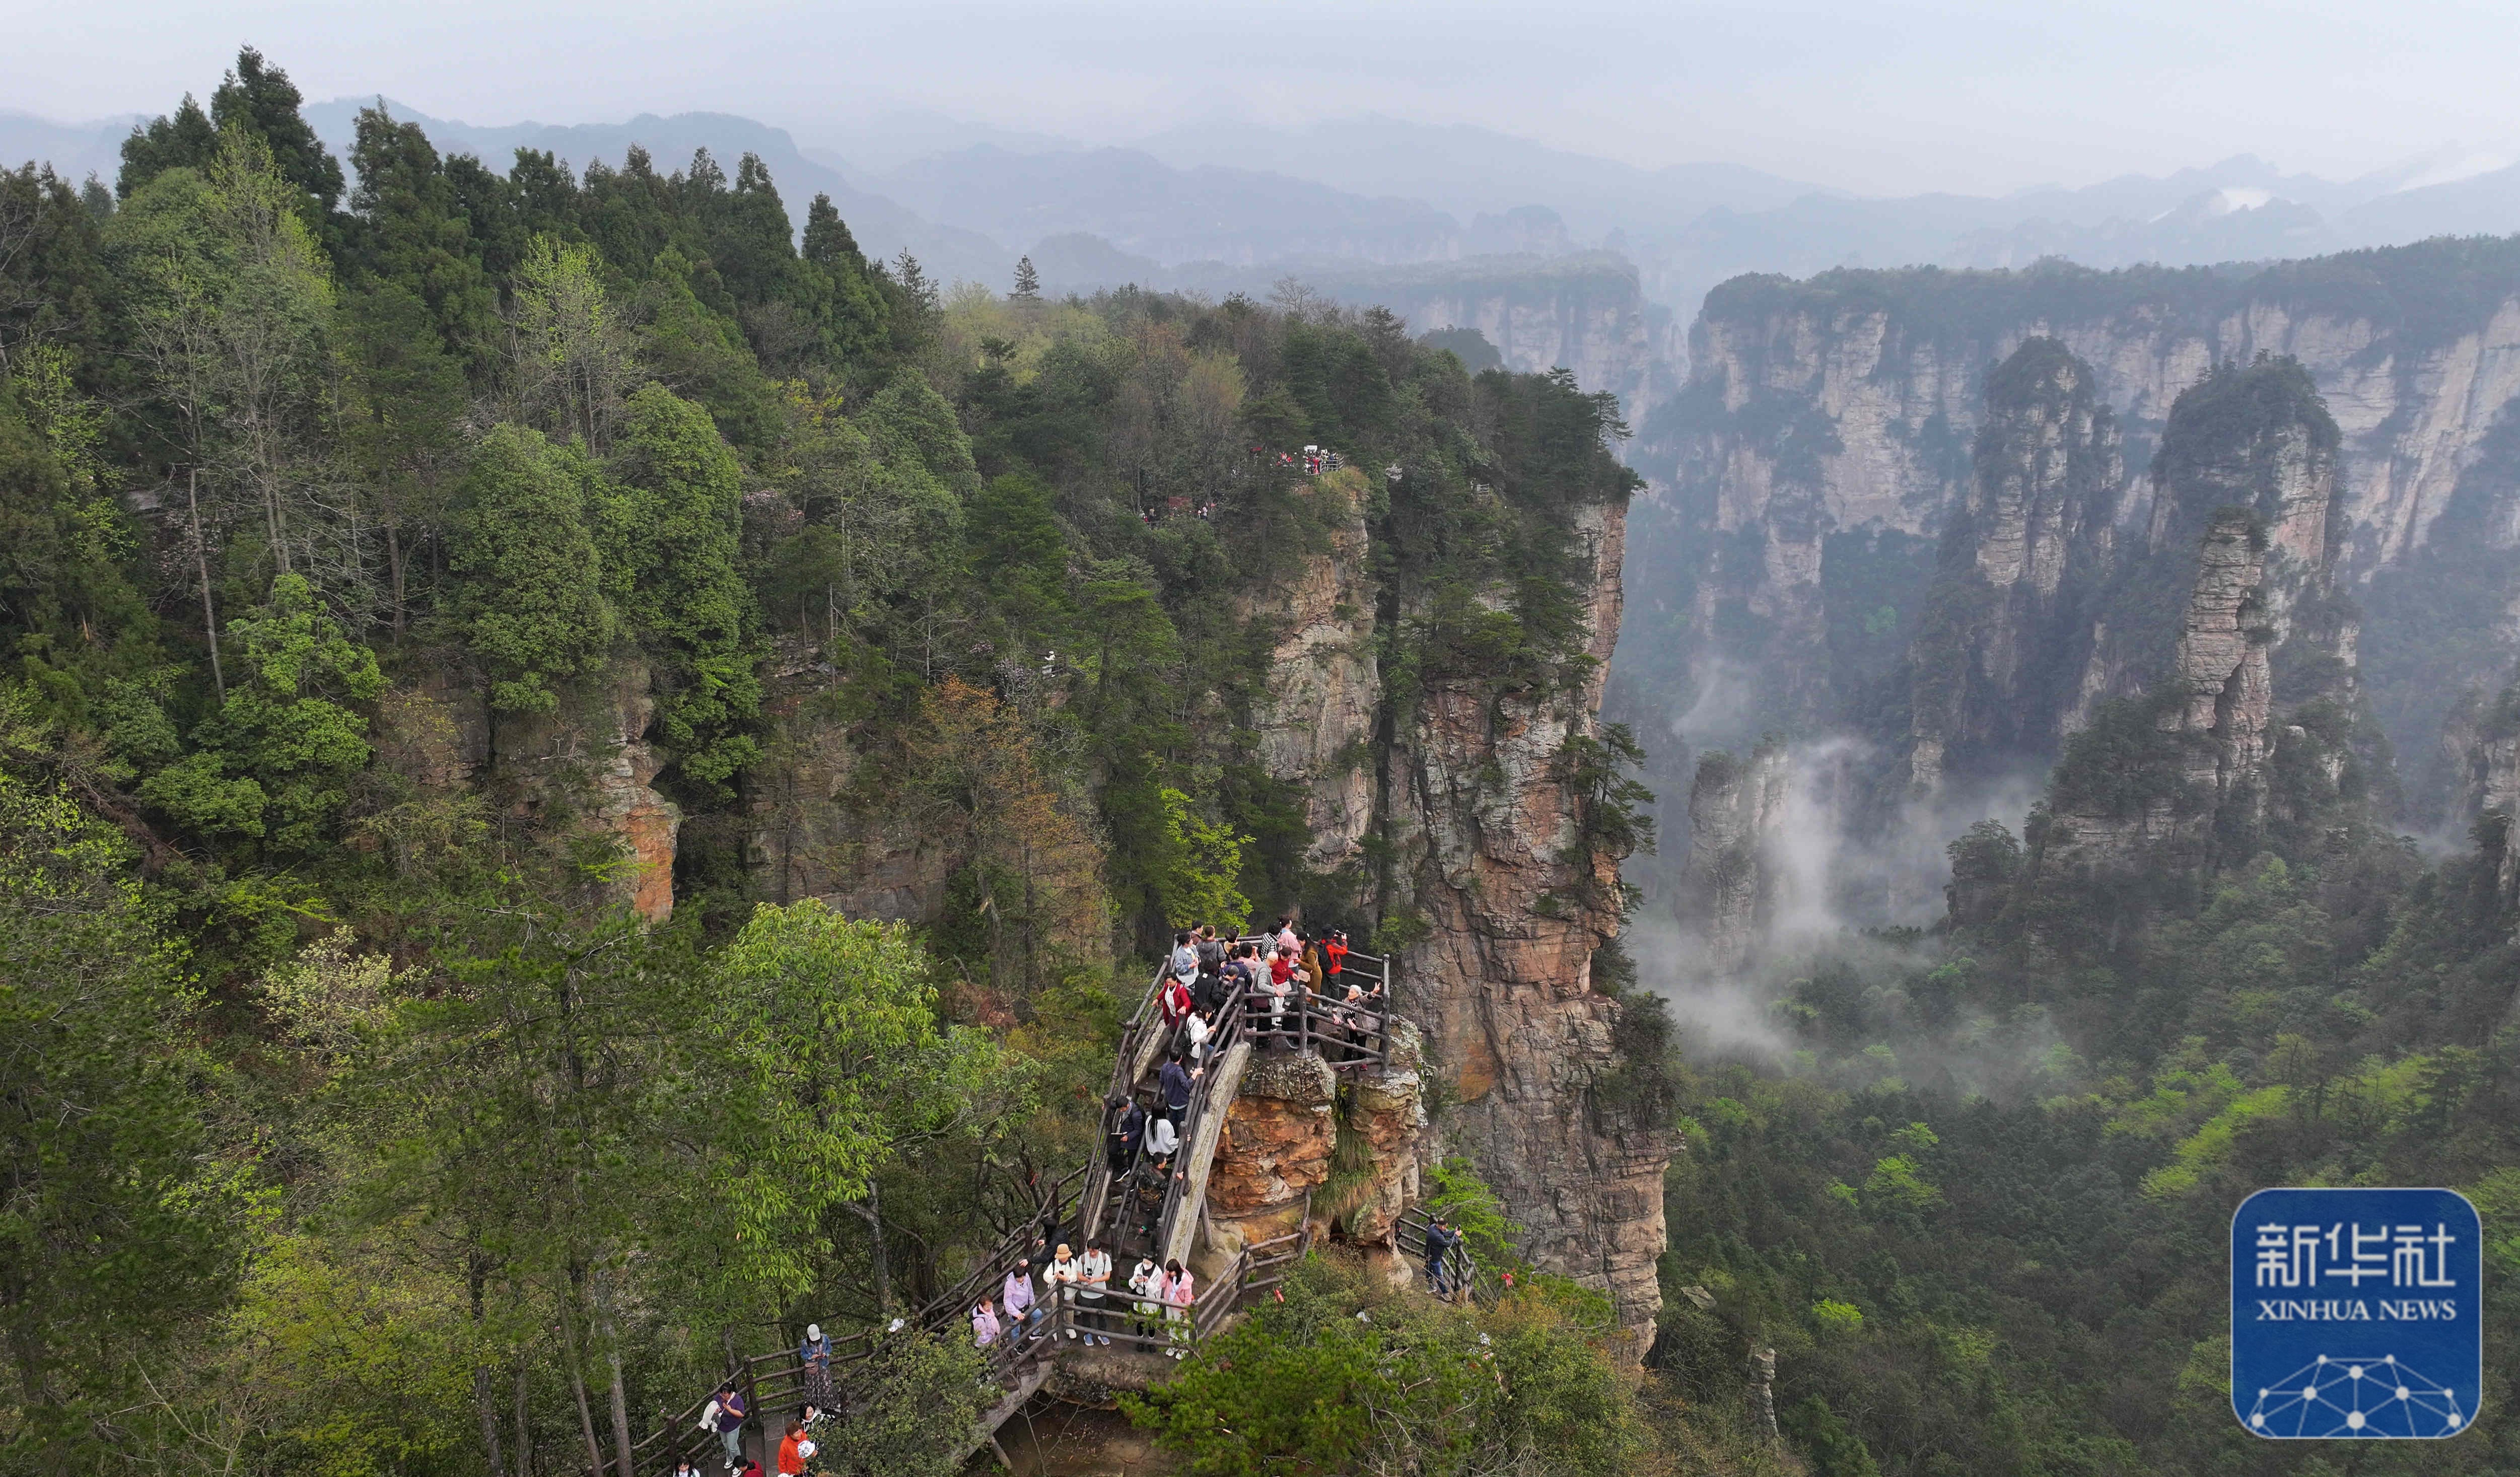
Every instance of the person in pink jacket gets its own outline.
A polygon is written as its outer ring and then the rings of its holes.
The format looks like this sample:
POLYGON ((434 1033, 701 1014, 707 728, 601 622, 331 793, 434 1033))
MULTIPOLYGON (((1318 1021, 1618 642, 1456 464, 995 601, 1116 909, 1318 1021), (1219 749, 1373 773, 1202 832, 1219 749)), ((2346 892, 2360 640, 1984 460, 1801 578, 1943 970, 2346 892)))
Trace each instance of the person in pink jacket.
POLYGON ((1166 1306, 1166 1317, 1169 1338, 1176 1347, 1167 1351, 1172 1359, 1179 1360, 1186 1356, 1192 1328, 1191 1316, 1195 1297, 1194 1276, 1177 1260, 1168 1260, 1161 1275, 1161 1300, 1166 1306))

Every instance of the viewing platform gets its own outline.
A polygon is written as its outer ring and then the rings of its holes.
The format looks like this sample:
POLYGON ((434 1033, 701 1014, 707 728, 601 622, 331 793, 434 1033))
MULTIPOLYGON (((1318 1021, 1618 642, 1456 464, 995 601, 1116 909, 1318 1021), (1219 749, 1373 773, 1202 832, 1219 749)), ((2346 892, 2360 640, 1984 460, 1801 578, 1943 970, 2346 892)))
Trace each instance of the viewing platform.
MULTIPOLYGON (((1115 1120, 1133 1103, 1149 1126, 1166 1108, 1160 1067, 1191 1045, 1184 1021, 1166 1019, 1162 1005, 1169 970, 1160 967, 1123 1030, 1106 1087, 1098 1152, 1042 1193, 1036 1211, 944 1291, 899 1320, 937 1338, 972 1340, 971 1311, 1027 1259, 1038 1278, 1051 1247, 1101 1241, 1114 1267, 1100 1298, 1069 1284, 1041 1287, 1041 1317, 1029 1331, 1013 1318, 986 1352, 1002 1397, 971 1435, 970 1450, 994 1446, 996 1428, 1063 1379, 1093 1390, 1146 1389, 1284 1279, 1332 1219, 1343 1219, 1351 1238, 1422 1261, 1425 1226, 1413 1156, 1393 1154, 1373 1177, 1344 1183, 1336 1215, 1317 1217, 1314 1194, 1330 1180, 1341 1089, 1348 1093, 1347 1127, 1374 1155, 1412 1143, 1420 1121, 1416 1030, 1395 1012, 1390 960, 1350 951, 1321 989, 1290 981, 1283 993, 1227 976, 1169 1159, 1150 1152, 1151 1133, 1139 1132, 1125 1156, 1113 1150, 1115 1120), (1189 1270, 1194 1296, 1161 1303, 1131 1293, 1126 1278, 1142 1258, 1189 1270)), ((882 1325, 832 1338, 829 1387, 817 1389, 791 1335, 776 1351, 742 1357, 729 1334, 728 1375, 746 1396, 746 1451, 774 1450, 781 1423, 810 1398, 846 1421, 852 1371, 895 1331, 882 1325)), ((685 1411, 665 1414, 633 1453, 639 1477, 667 1477, 685 1456, 707 1473, 723 1463, 715 1439, 696 1427, 711 1396, 704 1391, 685 1411)), ((1482 1285, 1464 1249, 1454 1272, 1461 1285, 1482 1285)))

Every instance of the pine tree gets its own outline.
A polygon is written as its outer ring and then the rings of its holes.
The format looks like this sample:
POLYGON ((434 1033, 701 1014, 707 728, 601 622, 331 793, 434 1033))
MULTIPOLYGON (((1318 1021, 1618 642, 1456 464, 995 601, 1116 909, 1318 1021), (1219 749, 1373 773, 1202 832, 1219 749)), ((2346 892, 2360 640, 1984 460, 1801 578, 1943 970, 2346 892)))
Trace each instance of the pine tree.
POLYGON ((1031 301, 1039 300, 1040 276, 1027 255, 1019 258, 1014 271, 1014 288, 1012 295, 1016 300, 1031 301))

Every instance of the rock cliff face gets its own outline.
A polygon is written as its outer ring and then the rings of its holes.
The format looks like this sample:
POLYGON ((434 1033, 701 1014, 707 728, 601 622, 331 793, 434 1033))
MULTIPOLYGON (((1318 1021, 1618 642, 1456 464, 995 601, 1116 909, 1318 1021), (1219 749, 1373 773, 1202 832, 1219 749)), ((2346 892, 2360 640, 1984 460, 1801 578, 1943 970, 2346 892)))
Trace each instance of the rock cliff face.
POLYGON ((1774 904, 1774 874, 1768 851, 1783 809, 1789 777, 1787 756, 1780 742, 1763 741, 1745 762, 1720 750, 1701 756, 1688 797, 1688 851, 1676 900, 1680 922, 1714 969, 1732 970, 1745 963, 1761 935, 1774 904))
POLYGON ((1414 1024, 1396 1021, 1389 1070, 1340 1079, 1315 1053, 1262 1052, 1253 1057, 1231 1108, 1208 1183, 1209 1234, 1202 1246, 1221 1262, 1240 1246, 1282 1235, 1302 1225, 1309 1210, 1320 1234, 1335 1231, 1359 1243, 1377 1243, 1388 1235, 1401 1211, 1420 1196, 1420 1137, 1427 1124, 1422 1105, 1420 1036, 1414 1024), (1342 1130, 1356 1140, 1366 1167, 1354 1183, 1335 1186, 1343 1203, 1336 1224, 1317 1194, 1332 1180, 1333 1154, 1342 1130), (1338 1098, 1344 1093, 1346 1126, 1340 1129, 1338 1098))
MULTIPOLYGON (((1263 766, 1301 794, 1316 871, 1378 862, 1383 915, 1418 936, 1398 956, 1396 1001, 1422 1033, 1422 1063, 1397 1058, 1388 1078, 1349 1085, 1349 1131, 1366 1139, 1375 1170, 1346 1213, 1350 1233, 1372 1239, 1411 1195, 1424 1154, 1466 1154, 1524 1230, 1523 1254, 1612 1295, 1642 1356, 1658 1301, 1655 1262, 1664 1245, 1661 1183, 1670 1155, 1658 1124, 1628 1124, 1596 1109, 1593 1088, 1626 1064, 1614 1039, 1621 1006, 1593 988, 1593 953, 1619 929, 1617 863, 1583 844, 1585 794, 1561 762, 1571 740, 1592 738, 1620 618, 1625 495, 1569 514, 1586 657, 1566 680, 1518 688, 1485 669, 1395 688, 1375 654, 1430 617, 1375 582, 1374 527, 1356 510, 1331 528, 1330 546, 1268 587, 1243 592, 1235 614, 1270 633, 1272 667, 1249 714, 1263 766), (1419 1134, 1421 1080, 1432 1118, 1419 1134)), ((772 687, 780 736, 752 780, 747 850, 770 896, 825 895, 848 911, 932 918, 959 858, 931 854, 933 833, 848 794, 852 758, 806 700, 814 675, 800 666, 772 687)), ((1326 1183, 1337 1135, 1330 1086, 1295 1061, 1260 1057, 1241 1086, 1210 1183, 1211 1221, 1228 1235, 1255 1237, 1292 1228, 1308 1192, 1326 1183)), ((1318 488, 1366 509, 1368 487, 1318 488)))
POLYGON ((617 847, 621 861, 597 885, 607 901, 622 903, 652 922, 668 918, 674 906, 673 872, 682 823, 681 810, 652 786, 665 761, 645 736, 654 709, 649 666, 627 647, 594 675, 562 691, 559 707, 550 714, 492 714, 480 683, 471 680, 456 654, 413 662, 414 679, 398 687, 381 705, 378 739, 382 763, 425 790, 479 794, 556 847, 584 840, 617 847))
POLYGON ((1415 334, 1453 328, 1474 328, 1501 352, 1507 369, 1524 373, 1570 369, 1587 391, 1615 393, 1634 423, 1674 394, 1679 343, 1667 311, 1645 301, 1634 264, 1610 252, 1585 252, 1561 256, 1503 255, 1324 280, 1323 289, 1356 305, 1384 305, 1404 316, 1415 334))
POLYGON ((2089 695, 2074 679, 2088 660, 2095 600, 2111 569, 2117 506, 2124 479, 2121 434, 2091 369, 2054 338, 2034 336, 1987 376, 1985 422, 1977 433, 1968 491, 1951 518, 1911 658, 1910 782, 1912 792, 1928 796, 1940 788, 1947 763, 1984 772, 2016 754, 2050 755, 2063 733, 2076 725, 2089 695))
POLYGON ((2083 692, 2150 698, 2141 711, 2160 737, 2147 753, 2107 755, 2096 745, 2066 761, 2044 854, 2087 866, 2123 861, 2143 843, 2175 842, 2201 864, 2246 858, 2277 803, 2297 822, 2337 794, 2357 706, 2353 619, 2333 589, 2339 540, 2334 518, 2338 431, 2299 365, 2272 361, 2217 371, 2179 398, 2154 464, 2146 548, 2107 592, 2083 692), (2279 787, 2270 768, 2279 745, 2299 750, 2310 768, 2279 787), (2097 773, 2112 766, 2151 771, 2155 783, 2097 773), (2310 725, 2285 721, 2315 704, 2326 706, 2310 725))
MULTIPOLYGON (((1442 1148, 1468 1155, 1526 1232, 1522 1249, 1534 1262, 1609 1292, 1641 1357, 1659 1299, 1654 1262, 1665 1244, 1661 1186, 1670 1151, 1659 1133, 1599 1121, 1589 1089, 1622 1064, 1612 1037, 1620 1006, 1592 987, 1593 951, 1618 928, 1610 861, 1592 876, 1565 859, 1577 841, 1579 798, 1553 763, 1569 738, 1594 732, 1602 690, 1598 667, 1571 692, 1500 693, 1470 682, 1429 684, 1411 726, 1393 738, 1385 781, 1398 866, 1427 935, 1401 956, 1401 1001, 1425 1031, 1427 1055, 1453 1102, 1434 1125, 1442 1148)), ((1606 668, 1618 627, 1624 507, 1591 508, 1581 526, 1596 570, 1589 609, 1592 655, 1606 668)))
MULTIPOLYGON (((1689 738, 1730 744, 1773 727, 1790 731, 1861 721, 1905 654, 1906 639, 1867 641, 1868 630, 1916 631, 1925 588, 1895 561, 1941 534, 1982 495, 1970 449, 1991 417, 1981 392, 1987 370, 2035 337, 2052 338, 2090 370, 2092 397, 2116 416, 2131 470, 2146 469, 2178 396, 2221 363, 2248 364, 2262 353, 2296 358, 2340 426, 2330 506, 2316 517, 2306 506, 2275 518, 2277 546, 2304 560, 2312 551, 2286 543, 2319 523, 2343 588, 2364 592, 2373 702, 2401 751, 2428 750, 2460 686, 2498 679, 2515 652, 2512 633, 2498 625, 2513 583, 2506 572, 2485 571, 2457 669, 2411 678, 2429 612, 2417 572, 2455 553, 2433 548, 2434 529, 2450 514, 2464 541, 2502 551, 2520 544, 2520 479, 2495 470, 2514 453, 2495 431, 2520 391, 2520 303, 2499 244, 2440 242, 2274 267, 2248 277, 2144 269, 2106 273, 2048 265, 2022 272, 1833 272, 1804 283, 1743 277, 1715 290, 1690 334, 1690 381, 1645 427, 1633 459, 1655 485, 1639 503, 1632 620, 1648 640, 1632 640, 1621 681, 1623 713, 1690 713, 1689 738)), ((1949 714, 1917 715, 1918 738, 1951 742, 1949 714)), ((2011 563, 2008 540, 1982 545, 1994 574, 2011 563)), ((2129 508, 2138 537, 2154 536, 2160 513, 2129 508)), ((2028 450, 2035 423, 2003 425, 2005 443, 2028 450)))
POLYGON ((1252 714, 1262 761, 1273 777, 1297 783, 1303 792, 1309 844, 1306 862, 1317 871, 1332 872, 1354 861, 1372 817, 1374 791, 1369 753, 1381 690, 1373 639, 1375 594, 1367 565, 1369 540, 1363 506, 1371 489, 1360 472, 1332 473, 1328 495, 1344 498, 1350 511, 1333 530, 1328 558, 1304 560, 1279 588, 1243 594, 1238 602, 1242 618, 1263 620, 1276 635, 1266 684, 1252 714))

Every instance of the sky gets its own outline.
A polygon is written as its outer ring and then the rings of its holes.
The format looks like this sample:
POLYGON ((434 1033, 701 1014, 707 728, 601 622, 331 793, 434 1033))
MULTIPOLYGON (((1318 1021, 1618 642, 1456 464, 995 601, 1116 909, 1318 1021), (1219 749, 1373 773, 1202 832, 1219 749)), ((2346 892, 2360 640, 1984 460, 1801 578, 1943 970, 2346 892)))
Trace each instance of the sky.
POLYGON ((1946 190, 1984 194, 2201 164, 2245 151, 2291 170, 2341 178, 2448 147, 2520 157, 2520 92, 2508 78, 2520 46, 2520 4, 2424 0, 2123 0, 2106 6, 2068 0, 1758 0, 1758 4, 1307 0, 1267 5, 1146 0, 689 1, 301 3, 296 0, 0 0, 10 45, 0 57, 0 105, 65 121, 165 111, 187 89, 205 96, 240 42, 257 45, 314 100, 381 94, 473 123, 617 121, 641 112, 727 111, 772 123, 842 153, 883 114, 906 109, 1095 143, 1126 143, 1179 123, 1229 119, 1286 125, 1375 112, 1434 123, 1467 122, 1642 165, 1726 160, 1869 196, 1946 190))

